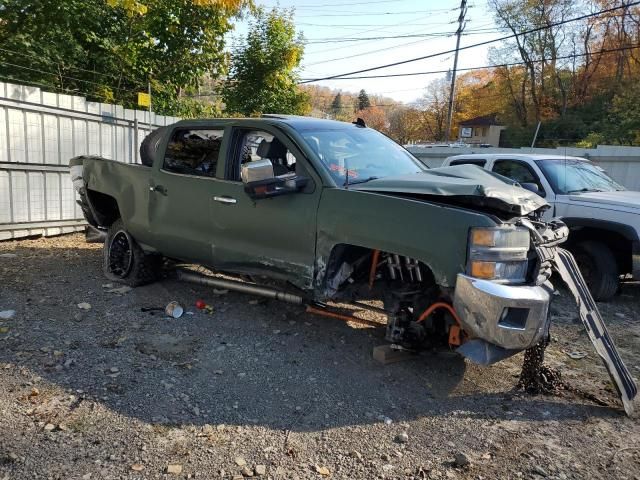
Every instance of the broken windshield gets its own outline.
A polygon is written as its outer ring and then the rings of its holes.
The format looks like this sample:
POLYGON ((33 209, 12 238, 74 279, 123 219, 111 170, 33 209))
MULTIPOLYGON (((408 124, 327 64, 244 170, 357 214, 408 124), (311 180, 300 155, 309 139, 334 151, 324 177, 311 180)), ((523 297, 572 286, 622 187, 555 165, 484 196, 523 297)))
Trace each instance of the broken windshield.
POLYGON ((604 192, 624 190, 624 187, 619 184, 609 177, 603 169, 587 161, 572 159, 550 159, 548 160, 537 160, 536 164, 540 167, 556 194, 564 194, 586 192, 604 192))
POLYGON ((374 130, 354 127, 342 129, 305 131, 301 132, 304 139, 325 165, 338 185, 361 183, 373 179, 396 175, 400 175, 420 172, 426 169, 419 161, 403 148, 385 136, 374 130))

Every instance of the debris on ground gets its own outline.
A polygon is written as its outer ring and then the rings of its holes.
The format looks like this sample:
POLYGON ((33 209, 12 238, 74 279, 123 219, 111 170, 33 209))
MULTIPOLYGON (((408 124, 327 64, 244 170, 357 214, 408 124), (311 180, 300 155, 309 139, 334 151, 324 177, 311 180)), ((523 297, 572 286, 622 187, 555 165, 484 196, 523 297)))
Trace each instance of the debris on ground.
POLYGON ((559 371, 544 364, 545 351, 549 343, 549 340, 542 340, 539 344, 525 351, 523 364, 517 387, 531 394, 535 395, 543 393, 548 394, 556 393, 562 386, 562 379, 559 371))
POLYGON ((78 303, 77 306, 79 309, 87 311, 91 309, 91 304, 90 304, 86 302, 80 302, 82 303, 78 303))
POLYGON ((331 474, 329 469, 327 467, 323 466, 315 465, 314 468, 316 473, 317 473, 323 476, 328 476, 331 474))
POLYGON ((565 354, 570 358, 574 360, 579 360, 584 358, 588 355, 586 352, 578 351, 564 351, 565 354))
POLYGON ((457 452, 454 456, 454 462, 455 466, 460 467, 465 467, 469 465, 470 464, 470 460, 468 458, 465 454, 461 452, 457 452))
POLYGON ((122 286, 115 288, 111 288, 105 291, 108 293, 113 293, 121 295, 123 295, 133 290, 133 288, 129 286, 122 286))
POLYGON ((184 308, 176 301, 170 301, 165 308, 165 311, 166 315, 176 319, 180 318, 183 314, 184 312, 184 308))
POLYGON ((166 468, 166 473, 169 474, 181 474, 183 469, 182 465, 178 464, 168 464, 166 468))
POLYGON ((3 310, 5 311, 0 311, 0 319, 4 320, 8 320, 13 318, 15 316, 16 312, 15 310, 3 310))

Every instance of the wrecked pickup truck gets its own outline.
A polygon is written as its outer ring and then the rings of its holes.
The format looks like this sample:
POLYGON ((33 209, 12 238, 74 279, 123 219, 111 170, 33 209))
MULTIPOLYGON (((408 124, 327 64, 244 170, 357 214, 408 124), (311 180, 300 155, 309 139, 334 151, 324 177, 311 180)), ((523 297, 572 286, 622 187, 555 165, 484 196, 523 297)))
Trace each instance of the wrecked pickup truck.
POLYGON ((575 275, 573 257, 558 254, 569 230, 560 222, 541 222, 541 214, 548 206, 542 198, 483 169, 466 166, 428 169, 404 149, 360 120, 354 124, 300 117, 266 115, 258 119, 188 120, 152 132, 141 145, 141 164, 126 164, 89 155, 70 160, 72 175, 86 219, 96 232, 104 233, 104 272, 109 279, 136 286, 160 277, 164 259, 204 266, 216 272, 243 277, 244 281, 179 269, 178 276, 183 280, 237 290, 304 305, 312 313, 371 324, 334 306, 340 303, 387 314, 386 338, 395 345, 413 350, 444 346, 453 348, 472 361, 486 365, 535 346, 549 336, 550 274, 555 270, 573 284, 585 326, 619 390, 626 410, 630 411, 637 389, 610 339, 587 289, 575 275), (382 300, 382 307, 372 306, 370 300, 382 300), (255 282, 265 276, 270 282, 255 282))

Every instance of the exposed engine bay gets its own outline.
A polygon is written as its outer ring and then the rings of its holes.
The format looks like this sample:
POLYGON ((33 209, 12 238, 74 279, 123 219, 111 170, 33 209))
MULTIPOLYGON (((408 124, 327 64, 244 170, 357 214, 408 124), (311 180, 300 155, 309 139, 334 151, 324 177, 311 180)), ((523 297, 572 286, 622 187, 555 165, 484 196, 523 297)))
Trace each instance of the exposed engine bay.
MULTIPOLYGON (((503 302, 497 305, 499 320, 491 328, 487 328, 487 317, 480 314, 478 304, 471 304, 472 315, 465 315, 466 303, 458 299, 459 293, 443 289, 437 285, 428 267, 409 257, 375 250, 346 254, 343 262, 326 285, 334 300, 354 303, 373 298, 382 298, 387 316, 385 339, 399 349, 414 351, 445 348, 452 349, 476 363, 488 365, 525 350, 534 349, 548 343, 550 323, 548 308, 553 289, 549 279, 556 271, 574 297, 587 332, 620 395, 625 411, 630 415, 633 410, 633 399, 637 393, 637 387, 615 348, 583 278, 571 254, 558 246, 567 239, 568 229, 561 221, 547 223, 521 217, 516 223, 530 232, 531 248, 528 253, 527 286, 511 287, 481 280, 475 282, 496 292, 503 302), (523 295, 527 288, 540 288, 548 293, 546 299, 533 299, 529 303, 523 295), (503 301, 509 295, 501 293, 515 288, 518 292, 516 308, 503 301), (522 343, 514 342, 504 335, 518 335, 522 343)), ((465 284, 459 282, 455 290, 463 290, 465 284)), ((490 311, 494 305, 487 303, 485 311, 490 311)), ((466 282, 470 277, 462 276, 466 282)))

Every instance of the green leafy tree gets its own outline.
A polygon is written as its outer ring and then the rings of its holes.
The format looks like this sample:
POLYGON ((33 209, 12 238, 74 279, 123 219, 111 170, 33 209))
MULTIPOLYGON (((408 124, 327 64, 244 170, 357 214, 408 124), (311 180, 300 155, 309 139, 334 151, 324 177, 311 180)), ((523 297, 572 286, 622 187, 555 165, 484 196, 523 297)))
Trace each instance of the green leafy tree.
POLYGON ((127 106, 135 106, 138 92, 147 90, 147 82, 151 82, 153 94, 153 109, 159 113, 175 114, 187 105, 180 97, 197 87, 204 73, 216 79, 226 72, 226 58, 224 52, 224 36, 232 27, 232 20, 241 14, 249 0, 56 0, 3 0, 0 17, 0 77, 11 81, 35 84, 43 88, 83 95, 93 100, 121 103, 127 106))
POLYGON ((636 144, 640 144, 640 85, 636 82, 628 82, 613 99, 609 117, 608 125, 605 133, 609 138, 617 143, 631 145, 636 144))
POLYGON ((357 103, 357 110, 363 110, 370 107, 371 105, 369 98, 365 90, 361 89, 358 96, 357 103))
POLYGON ((250 25, 248 34, 238 47, 232 58, 228 80, 221 93, 228 112, 246 115, 257 115, 261 113, 304 114, 310 110, 309 96, 297 87, 298 76, 296 70, 300 63, 304 50, 302 37, 296 33, 291 12, 274 9, 269 12, 259 9, 250 25))

